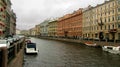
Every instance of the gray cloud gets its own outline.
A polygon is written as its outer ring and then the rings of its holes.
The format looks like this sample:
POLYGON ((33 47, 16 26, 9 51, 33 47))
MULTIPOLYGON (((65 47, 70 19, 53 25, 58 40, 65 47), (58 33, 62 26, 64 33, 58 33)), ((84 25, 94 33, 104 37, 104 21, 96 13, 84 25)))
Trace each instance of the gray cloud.
POLYGON ((17 28, 24 30, 22 29, 29 29, 33 27, 37 24, 41 23, 43 21, 48 18, 53 18, 60 17, 68 13, 74 12, 73 11, 78 9, 82 7, 88 7, 86 6, 91 5, 96 6, 94 5, 102 3, 105 1, 103 0, 11 0, 12 4, 12 7, 17 16, 17 28))

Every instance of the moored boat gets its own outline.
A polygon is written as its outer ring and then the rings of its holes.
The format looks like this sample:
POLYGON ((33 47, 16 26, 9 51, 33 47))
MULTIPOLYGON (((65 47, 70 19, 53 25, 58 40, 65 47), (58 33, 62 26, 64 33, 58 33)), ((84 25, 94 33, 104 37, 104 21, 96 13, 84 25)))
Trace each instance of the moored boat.
POLYGON ((25 50, 26 54, 37 54, 38 52, 38 50, 36 46, 36 43, 29 42, 31 43, 27 43, 26 46, 25 50))
POLYGON ((115 54, 120 54, 120 46, 102 46, 102 49, 105 51, 115 54))
POLYGON ((97 46, 96 43, 90 42, 85 42, 85 45, 90 46, 95 46, 93 47, 97 46))

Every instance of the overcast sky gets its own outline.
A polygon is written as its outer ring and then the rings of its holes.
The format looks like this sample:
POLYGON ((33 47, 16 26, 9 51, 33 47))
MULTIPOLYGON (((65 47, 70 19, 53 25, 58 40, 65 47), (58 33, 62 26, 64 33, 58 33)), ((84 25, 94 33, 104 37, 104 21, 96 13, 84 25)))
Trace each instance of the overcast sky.
POLYGON ((37 24, 39 24, 46 19, 51 18, 61 17, 66 14, 71 13, 74 11, 80 9, 78 8, 83 8, 88 6, 89 5, 95 6, 96 4, 100 4, 104 2, 104 0, 11 0, 12 4, 12 8, 16 14, 17 18, 17 28, 22 30, 26 30, 32 28, 37 24))

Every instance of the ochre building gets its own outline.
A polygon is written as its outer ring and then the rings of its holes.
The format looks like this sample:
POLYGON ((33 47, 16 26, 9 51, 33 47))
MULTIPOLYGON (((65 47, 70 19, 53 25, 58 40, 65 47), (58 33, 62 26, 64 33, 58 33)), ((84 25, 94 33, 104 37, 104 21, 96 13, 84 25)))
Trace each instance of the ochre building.
POLYGON ((78 9, 80 10, 75 11, 71 14, 68 14, 58 19, 57 28, 58 26, 57 31, 57 36, 60 37, 74 38, 78 38, 82 36, 82 8, 78 9))

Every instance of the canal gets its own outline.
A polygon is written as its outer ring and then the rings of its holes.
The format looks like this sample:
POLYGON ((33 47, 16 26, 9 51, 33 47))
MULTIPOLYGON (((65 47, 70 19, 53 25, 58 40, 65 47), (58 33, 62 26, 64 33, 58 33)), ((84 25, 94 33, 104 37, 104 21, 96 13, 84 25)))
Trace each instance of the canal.
POLYGON ((39 50, 39 51, 38 55, 25 55, 24 58, 24 67, 120 67, 120 56, 118 55, 111 54, 103 51, 102 50, 101 48, 97 48, 89 47, 84 45, 72 43, 63 42, 48 40, 43 39, 31 38, 32 42, 35 42, 36 43, 39 50))

